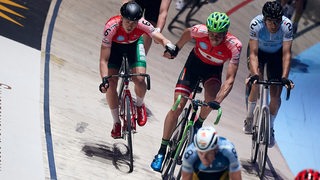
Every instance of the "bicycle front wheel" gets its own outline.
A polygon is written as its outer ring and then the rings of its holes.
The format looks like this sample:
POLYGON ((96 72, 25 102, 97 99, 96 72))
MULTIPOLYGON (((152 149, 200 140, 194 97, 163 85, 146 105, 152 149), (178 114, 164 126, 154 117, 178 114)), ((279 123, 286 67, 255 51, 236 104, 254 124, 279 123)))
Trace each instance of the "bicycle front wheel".
POLYGON ((172 135, 169 142, 169 146, 168 151, 165 158, 162 169, 162 178, 165 179, 170 179, 174 178, 174 169, 172 168, 175 168, 177 161, 175 158, 176 151, 179 145, 179 142, 182 136, 184 129, 186 125, 187 119, 187 109, 185 108, 179 117, 177 126, 176 126, 172 135))
POLYGON ((126 136, 128 148, 128 152, 129 166, 129 172, 132 172, 133 170, 133 149, 132 138, 131 119, 131 102, 129 97, 127 96, 126 95, 125 102, 125 113, 126 117, 124 118, 126 119, 125 123, 127 123, 127 128, 125 133, 123 134, 126 136))
POLYGON ((252 123, 253 127, 252 139, 251 156, 251 160, 250 158, 251 163, 255 163, 256 162, 259 146, 258 140, 259 128, 259 107, 256 107, 256 108, 254 112, 253 125, 252 123))
POLYGON ((258 158, 259 176, 261 180, 264 175, 264 173, 267 159, 267 155, 269 140, 270 119, 270 115, 268 110, 265 107, 262 112, 262 119, 259 132, 260 139, 259 143, 258 158))

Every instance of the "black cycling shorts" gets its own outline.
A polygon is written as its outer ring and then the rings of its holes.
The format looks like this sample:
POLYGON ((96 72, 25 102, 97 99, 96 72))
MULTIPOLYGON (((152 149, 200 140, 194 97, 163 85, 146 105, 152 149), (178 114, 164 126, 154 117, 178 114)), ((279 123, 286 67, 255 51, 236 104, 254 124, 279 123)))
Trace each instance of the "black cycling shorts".
POLYGON ((159 12, 162 0, 135 0, 135 2, 136 2, 141 6, 144 11, 144 18, 149 21, 154 22, 156 24, 158 20, 159 12))
POLYGON ((216 180, 214 179, 221 180, 229 180, 229 172, 227 171, 228 170, 219 172, 211 173, 201 172, 197 170, 196 169, 193 175, 193 180, 216 180))
POLYGON ((267 76, 269 80, 281 80, 282 76, 283 67, 282 64, 282 48, 280 48, 277 52, 273 53, 268 53, 264 52, 259 49, 258 51, 259 69, 262 74, 263 74, 264 65, 267 64, 267 76))
POLYGON ((111 51, 110 57, 108 63, 108 68, 111 68, 118 69, 121 67, 122 63, 122 58, 124 53, 127 55, 128 61, 130 68, 141 67, 147 68, 146 67, 146 61, 144 49, 141 51, 139 50, 139 46, 143 46, 143 39, 141 36, 138 40, 132 43, 128 44, 123 44, 112 42, 111 51))
POLYGON ((223 68, 223 64, 222 66, 215 66, 204 63, 201 59, 198 58, 194 52, 194 50, 192 50, 189 55, 184 67, 181 72, 178 80, 176 86, 175 92, 182 92, 187 95, 190 94, 195 87, 196 83, 197 83, 198 79, 201 79, 203 84, 208 80, 214 79, 215 81, 221 85, 221 77, 223 68))

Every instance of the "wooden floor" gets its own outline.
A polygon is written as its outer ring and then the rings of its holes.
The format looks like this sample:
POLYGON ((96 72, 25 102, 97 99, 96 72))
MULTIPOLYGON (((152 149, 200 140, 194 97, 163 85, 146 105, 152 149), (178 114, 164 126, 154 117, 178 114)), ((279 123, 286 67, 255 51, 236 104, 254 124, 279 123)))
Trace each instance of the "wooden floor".
MULTIPOLYGON (((169 60, 162 58, 163 48, 159 45, 153 44, 148 56, 148 72, 151 77, 151 90, 147 94, 145 100, 149 116, 148 123, 143 127, 138 127, 138 132, 134 137, 134 171, 128 175, 127 167, 114 152, 115 147, 123 146, 124 140, 115 140, 110 137, 110 132, 112 128, 112 119, 104 95, 97 90, 100 82, 99 67, 99 54, 103 28, 107 19, 113 15, 118 13, 121 1, 115 0, 99 0, 83 1, 70 0, 62 1, 55 24, 52 38, 50 56, 50 117, 54 160, 55 168, 49 166, 46 145, 45 133, 43 133, 43 152, 46 168, 46 177, 50 180, 50 173, 55 172, 58 180, 102 180, 115 178, 119 179, 160 179, 160 174, 151 170, 150 164, 160 145, 164 118, 172 103, 174 87, 180 70, 192 46, 192 42, 185 46, 175 60, 169 60)), ((247 74, 246 63, 246 45, 248 41, 248 25, 253 16, 261 12, 261 8, 264 1, 259 0, 252 2, 230 15, 231 21, 230 32, 239 37, 244 46, 240 66, 235 84, 232 91, 222 104, 223 114, 221 121, 216 128, 220 134, 232 140, 236 146, 243 168, 243 179, 257 179, 254 167, 249 163, 251 142, 250 137, 242 133, 243 122, 245 115, 244 92, 244 80, 247 74)), ((319 16, 317 12, 309 10, 307 14, 309 19, 302 19, 300 29, 309 29, 297 37, 293 46, 294 55, 298 54, 320 40, 319 26, 315 26, 312 20, 319 16)), ((277 146, 269 151, 269 164, 266 174, 266 179, 292 179, 293 176, 277 146)), ((210 12, 215 11, 227 11, 241 2, 240 0, 223 0, 203 6, 197 14, 192 18, 204 22, 210 12)), ((44 58, 49 25, 56 1, 52 0, 50 10, 43 36, 42 52, 44 58)), ((167 23, 168 24, 176 14, 175 1, 172 2, 167 23)), ((177 42, 177 37, 164 29, 163 34, 173 42, 177 42)), ((214 113, 209 116, 207 124, 212 124, 214 113)), ((186 16, 182 14, 180 19, 186 16)))

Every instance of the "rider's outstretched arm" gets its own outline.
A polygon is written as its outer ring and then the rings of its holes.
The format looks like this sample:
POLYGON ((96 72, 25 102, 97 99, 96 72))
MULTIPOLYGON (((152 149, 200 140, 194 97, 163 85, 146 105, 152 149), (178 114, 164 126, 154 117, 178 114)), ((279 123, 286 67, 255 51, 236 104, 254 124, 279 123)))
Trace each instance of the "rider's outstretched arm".
POLYGON ((250 71, 251 75, 259 75, 258 66, 258 40, 251 39, 249 40, 250 54, 249 56, 250 60, 250 65, 249 63, 250 71))
POLYGON ((292 40, 290 41, 284 41, 283 44, 283 53, 282 62, 283 68, 282 77, 288 78, 289 73, 290 69, 291 55, 292 40))
POLYGON ((238 68, 238 64, 233 63, 229 63, 227 70, 226 79, 222 85, 218 93, 217 94, 215 101, 219 103, 220 103, 225 99, 223 98, 227 97, 231 90, 233 86, 235 79, 238 68))
POLYGON ((100 70, 100 74, 101 78, 102 78, 106 76, 108 76, 108 63, 111 52, 111 48, 109 47, 107 47, 103 45, 101 45, 100 56, 100 62, 99 66, 100 70))
POLYGON ((189 28, 185 29, 182 35, 179 40, 178 40, 176 44, 179 48, 180 49, 182 49, 183 46, 192 39, 191 32, 192 32, 192 28, 189 28))
POLYGON ((160 30, 163 30, 164 26, 165 26, 166 20, 168 13, 170 5, 172 0, 162 0, 161 3, 159 10, 159 14, 158 19, 156 26, 158 28, 160 28, 160 30))

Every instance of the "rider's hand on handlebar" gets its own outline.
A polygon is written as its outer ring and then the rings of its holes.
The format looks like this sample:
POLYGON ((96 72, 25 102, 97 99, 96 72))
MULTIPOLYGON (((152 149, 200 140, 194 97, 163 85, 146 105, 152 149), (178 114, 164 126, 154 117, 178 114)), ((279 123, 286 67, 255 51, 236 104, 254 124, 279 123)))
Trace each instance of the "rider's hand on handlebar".
POLYGON ((208 105, 213 109, 218 110, 220 107, 220 103, 219 103, 216 101, 210 101, 212 102, 208 102, 208 105))
POLYGON ((166 50, 165 49, 164 54, 163 56, 169 59, 171 59, 175 58, 178 54, 179 50, 180 50, 178 46, 175 45, 170 42, 166 44, 165 48, 166 50))
POLYGON ((106 93, 107 90, 109 86, 109 82, 107 78, 108 77, 104 77, 102 78, 102 82, 99 86, 99 89, 101 93, 106 93))
POLYGON ((290 79, 283 77, 281 80, 282 83, 285 84, 286 89, 287 88, 293 89, 294 88, 294 84, 293 81, 290 80, 290 79))
POLYGON ((250 85, 254 84, 255 82, 259 80, 259 75, 255 74, 257 75, 254 75, 250 76, 247 80, 247 84, 250 85))

